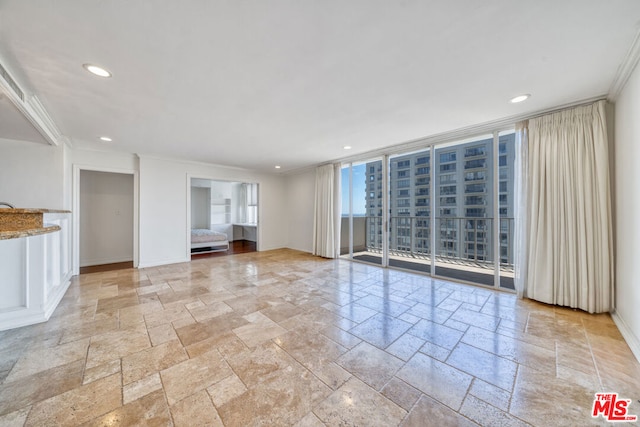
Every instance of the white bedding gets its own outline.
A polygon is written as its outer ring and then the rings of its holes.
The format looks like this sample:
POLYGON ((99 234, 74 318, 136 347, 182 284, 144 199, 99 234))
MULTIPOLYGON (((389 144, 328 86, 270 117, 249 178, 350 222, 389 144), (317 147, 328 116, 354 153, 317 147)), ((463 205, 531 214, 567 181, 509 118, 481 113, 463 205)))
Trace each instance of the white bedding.
POLYGON ((191 229, 191 243, 221 242, 227 241, 227 236, 226 234, 207 229, 191 229))

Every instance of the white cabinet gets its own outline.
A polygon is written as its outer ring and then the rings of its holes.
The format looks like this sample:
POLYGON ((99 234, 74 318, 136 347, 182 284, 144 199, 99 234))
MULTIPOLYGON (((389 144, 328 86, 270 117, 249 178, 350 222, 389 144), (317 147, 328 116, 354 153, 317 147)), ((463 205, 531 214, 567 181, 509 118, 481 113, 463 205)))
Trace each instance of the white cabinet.
POLYGON ((217 199, 211 198, 211 225, 220 224, 227 224, 231 223, 231 198, 217 199))
POLYGON ((231 197, 231 183, 222 181, 211 181, 211 200, 230 199, 231 197))
POLYGON ((43 234, 4 240, 0 240, 0 270, 2 274, 0 278, 0 331, 46 321, 51 315, 64 295, 69 285, 72 274, 70 251, 69 214, 63 213, 44 213, 45 226, 57 225, 60 230, 43 234))

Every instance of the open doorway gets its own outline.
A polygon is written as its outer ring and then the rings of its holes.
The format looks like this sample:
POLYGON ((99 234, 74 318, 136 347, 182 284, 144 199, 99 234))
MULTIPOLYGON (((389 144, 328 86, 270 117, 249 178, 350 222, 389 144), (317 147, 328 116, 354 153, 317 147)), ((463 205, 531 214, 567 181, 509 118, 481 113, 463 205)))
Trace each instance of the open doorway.
POLYGON ((257 250, 258 228, 258 183, 234 182, 197 178, 190 178, 190 197, 189 210, 190 228, 189 251, 192 259, 206 257, 221 256, 240 253, 253 252, 257 250))
POLYGON ((128 268, 134 267, 134 195, 135 191, 133 174, 107 172, 90 170, 79 170, 79 253, 78 258, 80 274, 128 268))

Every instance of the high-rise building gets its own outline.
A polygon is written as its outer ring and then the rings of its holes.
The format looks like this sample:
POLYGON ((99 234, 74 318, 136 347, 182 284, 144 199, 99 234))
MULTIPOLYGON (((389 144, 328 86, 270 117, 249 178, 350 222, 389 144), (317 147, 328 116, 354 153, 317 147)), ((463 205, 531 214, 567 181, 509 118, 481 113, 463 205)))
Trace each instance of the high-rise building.
MULTIPOLYGON (((514 134, 507 134, 499 137, 498 165, 494 167, 493 138, 437 148, 435 152, 435 174, 430 169, 432 150, 408 154, 391 158, 389 168, 389 244, 391 255, 431 256, 430 214, 436 213, 436 256, 443 258, 453 258, 481 263, 495 260, 493 245, 493 225, 500 227, 500 263, 512 264, 514 159, 514 134), (433 175, 435 182, 435 209, 431 212, 430 181, 433 175), (499 219, 493 219, 494 196, 499 198, 499 219), (496 196, 493 185, 493 173, 499 173, 499 188, 496 196)), ((382 247, 382 161, 366 163, 367 174, 366 213, 368 218, 367 247, 378 252, 382 247)))
POLYGON ((366 164, 366 189, 365 193, 366 217, 366 246, 370 251, 377 252, 382 251, 382 225, 383 205, 382 201, 383 197, 382 182, 383 177, 382 170, 382 161, 375 161, 366 164))

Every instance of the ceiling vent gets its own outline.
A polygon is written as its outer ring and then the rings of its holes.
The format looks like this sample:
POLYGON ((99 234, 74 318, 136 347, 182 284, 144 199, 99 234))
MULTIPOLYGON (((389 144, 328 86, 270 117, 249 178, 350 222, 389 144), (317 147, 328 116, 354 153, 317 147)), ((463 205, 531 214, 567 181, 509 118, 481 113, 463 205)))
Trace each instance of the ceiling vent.
POLYGON ((9 86, 18 97, 24 102, 24 93, 13 79, 2 65, 1 63, 0 65, 0 76, 6 81, 9 86))

